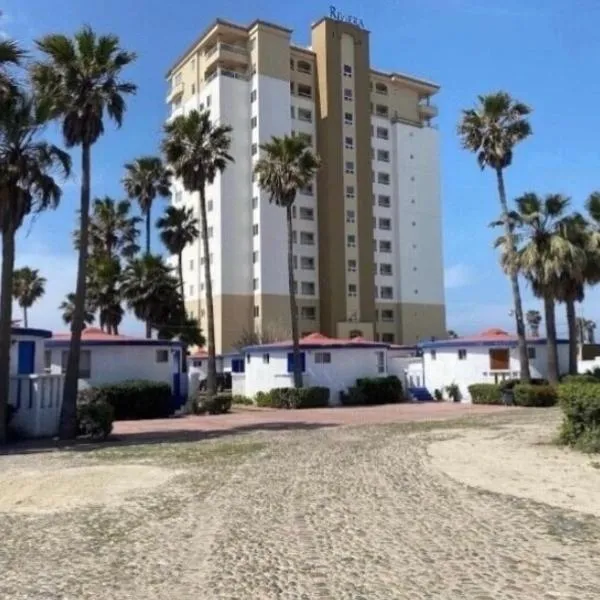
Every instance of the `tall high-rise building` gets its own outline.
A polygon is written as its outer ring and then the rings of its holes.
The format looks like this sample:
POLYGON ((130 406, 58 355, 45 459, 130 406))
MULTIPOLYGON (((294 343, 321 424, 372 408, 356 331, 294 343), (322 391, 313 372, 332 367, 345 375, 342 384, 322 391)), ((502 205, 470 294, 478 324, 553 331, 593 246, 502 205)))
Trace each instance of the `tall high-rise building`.
MULTIPOLYGON (((269 202, 269 195, 259 189, 252 168, 261 153, 260 146, 274 136, 305 135, 323 162, 315 181, 299 193, 293 211, 294 276, 298 301, 301 334, 317 331, 337 338, 361 335, 369 339, 405 344, 445 334, 445 307, 444 302, 438 130, 432 123, 438 110, 429 100, 440 89, 436 84, 408 75, 375 71, 369 61, 369 32, 356 24, 325 17, 313 25, 311 48, 294 45, 289 28, 258 20, 246 27, 217 19, 168 70, 170 118, 193 109, 209 109, 213 120, 233 127, 231 151, 234 160, 207 190, 209 257, 203 256, 201 240, 184 250, 184 273, 187 310, 205 325, 203 260, 211 261, 217 352, 228 352, 245 331, 272 333, 290 330, 285 210, 269 202)), ((175 180, 172 199, 176 206, 193 206, 199 216, 199 195, 188 193, 175 180)))

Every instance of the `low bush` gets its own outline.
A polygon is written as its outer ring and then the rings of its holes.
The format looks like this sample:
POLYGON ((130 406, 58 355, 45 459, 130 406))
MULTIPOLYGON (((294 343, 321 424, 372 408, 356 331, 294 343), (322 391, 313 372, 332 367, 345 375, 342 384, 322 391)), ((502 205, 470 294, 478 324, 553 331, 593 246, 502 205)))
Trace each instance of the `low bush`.
POLYGON ((209 397, 202 393, 198 393, 194 406, 194 412, 201 415, 206 414, 212 415, 228 413, 231 409, 232 403, 232 396, 228 394, 217 394, 212 397, 209 397))
POLYGON ((496 384, 486 383, 481 383, 479 384, 471 384, 468 388, 471 398, 473 404, 490 404, 494 405, 498 404, 502 404, 502 394, 500 386, 496 384))
POLYGON ((456 403, 462 401, 462 394, 459 385, 455 383, 452 383, 445 388, 448 395, 451 400, 456 403))
MULTIPOLYGON (((404 399, 402 384, 397 376, 391 375, 391 376, 371 378, 365 378, 357 379, 356 386, 362 395, 363 399, 363 405, 375 405, 402 402, 404 399)), ((355 400, 358 398, 355 392, 355 400)))
MULTIPOLYGON (((519 385, 521 383, 520 379, 516 378, 517 379, 509 379, 502 382, 499 386, 501 391, 508 390, 513 390, 515 386, 519 385)), ((535 386, 546 386, 549 384, 548 380, 540 378, 531 378, 529 384, 535 386)))
POLYGON ((362 389, 356 386, 348 388, 348 392, 340 391, 340 401, 343 406, 364 406, 366 402, 365 394, 363 393, 362 389))
POLYGON ((577 382, 558 385, 558 396, 563 415, 563 422, 561 426, 559 439, 561 443, 572 446, 586 452, 600 452, 600 386, 596 383, 577 382))
POLYGON ((436 388, 434 391, 434 399, 438 402, 444 401, 443 400, 443 393, 440 389, 436 388))
POLYGON ((103 399, 99 397, 95 390, 86 390, 78 395, 77 410, 77 427, 78 435, 94 438, 105 439, 112 431, 115 412, 113 406, 103 399))
POLYGON ((168 383, 140 380, 132 380, 113 384, 103 385, 80 392, 81 401, 86 402, 92 398, 106 401, 114 408, 114 420, 137 420, 169 417, 172 412, 171 388, 168 383))
POLYGON ((516 406, 543 407, 554 406, 558 400, 556 388, 550 385, 519 384, 513 387, 514 393, 514 402, 516 406))
POLYGON ((312 408, 327 407, 329 402, 329 388, 323 387, 309 387, 305 388, 274 388, 267 392, 260 392, 255 396, 255 401, 258 406, 274 408, 293 409, 312 408))
POLYGON ((254 403, 252 399, 248 397, 240 395, 233 395, 232 397, 231 395, 232 404, 235 405, 254 405, 254 403))
POLYGON ((575 374, 565 375, 561 380, 561 384, 578 383, 585 383, 600 384, 600 380, 594 375, 588 372, 584 374, 575 374))

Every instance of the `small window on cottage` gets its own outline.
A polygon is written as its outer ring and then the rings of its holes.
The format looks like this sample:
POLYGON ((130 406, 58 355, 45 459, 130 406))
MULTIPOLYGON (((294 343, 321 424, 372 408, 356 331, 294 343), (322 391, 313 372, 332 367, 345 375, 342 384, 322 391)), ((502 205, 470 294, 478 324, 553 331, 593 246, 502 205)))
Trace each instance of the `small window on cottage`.
POLYGON ((458 352, 458 359, 461 360, 466 360, 467 356, 467 350, 465 349, 459 349, 458 352))
POLYGON ((156 351, 156 363, 164 363, 168 362, 169 356, 169 351, 164 349, 161 349, 156 351))
POLYGON ((528 358, 531 359, 535 359, 536 357, 536 348, 532 346, 528 346, 528 358))
POLYGON ((266 353, 262 355, 262 360, 263 364, 269 364, 270 359, 270 355, 267 353, 266 353))
POLYGON ((377 373, 380 374, 385 372, 385 355, 383 351, 377 351, 376 353, 377 367, 377 373))
POLYGON ((432 349, 430 352, 431 361, 432 360, 436 360, 436 350, 432 349))
POLYGON ((315 352, 314 359, 315 357, 315 364, 330 364, 331 362, 331 353, 329 352, 315 352))

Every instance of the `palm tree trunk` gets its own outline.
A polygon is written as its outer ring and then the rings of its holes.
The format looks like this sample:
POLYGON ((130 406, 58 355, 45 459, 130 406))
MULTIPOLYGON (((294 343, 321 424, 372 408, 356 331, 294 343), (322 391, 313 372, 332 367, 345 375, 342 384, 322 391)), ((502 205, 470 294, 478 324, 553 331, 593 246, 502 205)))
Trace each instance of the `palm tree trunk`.
MULTIPOLYGON (((515 316, 518 345, 520 368, 520 380, 525 383, 529 383, 531 378, 530 375, 523 310, 518 277, 517 272, 511 272, 510 276, 515 316)), ((516 251, 512 225, 508 222, 508 207, 502 169, 496 169, 498 190, 505 224, 505 233, 507 244, 507 250, 510 256, 514 256, 515 251, 516 251)))
POLYGON ((298 311, 294 286, 293 253, 293 237, 292 206, 288 205, 286 209, 287 232, 288 238, 288 278, 290 305, 290 312, 292 333, 293 349, 293 371, 294 387, 299 388, 303 387, 302 367, 300 359, 299 336, 298 325, 298 311))
POLYGON ((24 327, 27 328, 28 326, 28 319, 27 308, 25 305, 23 308, 23 319, 24 327))
POLYGON ((546 325, 547 335, 547 359, 548 379, 549 383, 554 384, 558 383, 558 363, 557 340, 555 314, 555 304, 554 299, 550 296, 544 296, 544 305, 546 325))
POLYGON ((575 306, 575 300, 571 299, 566 299, 566 311, 568 328, 569 344, 569 374, 577 374, 577 357, 578 353, 577 340, 577 326, 575 306))
POLYGON ((151 234, 151 206, 149 203, 146 216, 146 255, 150 255, 151 247, 151 242, 150 238, 151 234))
POLYGON ((203 183, 200 189, 200 206, 202 235, 204 258, 205 288, 205 295, 207 319, 207 347, 208 355, 207 378, 207 393, 210 398, 216 393, 216 372, 214 320, 210 258, 207 221, 205 190, 203 183))
POLYGON ((91 191, 90 187, 91 169, 91 145, 85 142, 82 146, 82 173, 80 219, 80 237, 76 292, 71 328, 71 337, 69 349, 60 419, 59 435, 61 439, 74 439, 77 434, 77 404, 79 369, 82 332, 85 326, 84 319, 86 307, 87 267, 89 236, 89 216, 91 191))
POLYGON ((152 331, 150 322, 148 321, 146 321, 145 328, 145 335, 146 339, 151 339, 152 335, 152 331))
POLYGON ((10 391, 10 359, 11 337, 12 307, 12 292, 15 255, 15 234, 12 228, 2 234, 2 273, 0 285, 0 445, 7 442, 7 408, 10 391))
POLYGON ((184 314, 188 314, 185 308, 184 282, 183 273, 183 259, 181 250, 178 254, 178 273, 180 285, 180 289, 182 301, 184 306, 184 314))

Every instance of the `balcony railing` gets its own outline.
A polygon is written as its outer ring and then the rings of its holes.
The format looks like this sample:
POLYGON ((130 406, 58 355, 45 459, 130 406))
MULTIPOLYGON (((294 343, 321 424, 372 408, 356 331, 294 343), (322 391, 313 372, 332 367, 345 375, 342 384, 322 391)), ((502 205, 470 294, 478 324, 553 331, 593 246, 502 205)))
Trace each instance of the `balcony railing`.
POLYGON ((205 79, 205 84, 215 79, 219 75, 236 79, 246 80, 250 79, 248 75, 227 69, 223 69, 219 68, 214 71, 208 76, 205 79))
POLYGON ((183 82, 176 83, 178 84, 173 84, 167 95, 166 103, 170 103, 174 100, 182 95, 184 90, 184 86, 183 82))

